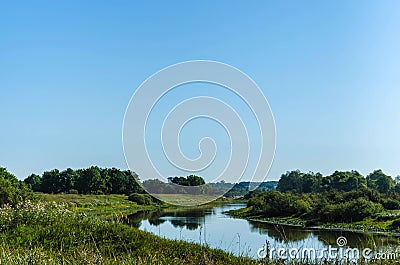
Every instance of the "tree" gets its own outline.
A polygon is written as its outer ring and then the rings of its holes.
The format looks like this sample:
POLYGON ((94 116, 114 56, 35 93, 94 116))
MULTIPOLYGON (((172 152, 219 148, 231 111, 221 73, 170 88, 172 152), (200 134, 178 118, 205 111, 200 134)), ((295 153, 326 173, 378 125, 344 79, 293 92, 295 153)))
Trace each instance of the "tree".
POLYGON ((0 207, 2 207, 6 204, 14 205, 21 201, 25 200, 31 196, 31 192, 29 190, 28 186, 22 181, 18 181, 18 179, 4 168, 0 167, 0 207))
POLYGON ((75 183, 79 177, 79 176, 77 173, 77 172, 70 168, 68 168, 60 173, 59 178, 60 183, 59 184, 60 188, 59 192, 68 192, 73 189, 74 189, 75 183))
POLYGON ((277 189, 282 192, 293 191, 299 193, 306 193, 317 192, 321 190, 321 186, 323 182, 323 177, 321 173, 315 173, 311 172, 307 173, 303 173, 298 170, 295 171, 287 172, 281 176, 281 178, 278 183, 277 189))
POLYGON ((336 190, 343 191, 347 191, 358 190, 361 188, 366 186, 366 182, 364 177, 358 172, 354 170, 352 171, 335 171, 332 175, 328 177, 331 181, 331 188, 336 190))
POLYGON ((63 190, 62 183, 60 180, 60 173, 58 169, 54 169, 54 170, 44 172, 42 176, 41 188, 41 192, 42 191, 46 193, 58 193, 62 191, 63 190))
POLYGON ((400 175, 399 175, 395 177, 395 182, 396 184, 400 184, 400 175))
POLYGON ((105 183, 104 179, 102 179, 99 168, 95 166, 86 169, 80 170, 78 170, 79 177, 76 182, 75 187, 78 191, 78 192, 83 194, 96 193, 102 193, 105 188, 105 183))
POLYGON ((35 192, 41 191, 41 186, 42 180, 40 176, 35 174, 31 174, 31 175, 27 177, 24 181, 27 185, 28 186, 35 192))
POLYGON ((192 175, 190 175, 185 178, 186 177, 176 177, 172 178, 171 182, 179 185, 186 186, 197 186, 204 185, 205 183, 204 179, 198 176, 192 175))
POLYGON ((382 193, 388 193, 395 185, 395 183, 393 179, 389 176, 383 173, 382 170, 375 170, 375 171, 368 175, 367 178, 367 186, 378 191, 382 193))
POLYGON ((302 177, 302 173, 298 170, 294 171, 289 171, 282 175, 278 183, 277 190, 282 192, 291 191, 302 192, 302 183, 301 179, 302 177))

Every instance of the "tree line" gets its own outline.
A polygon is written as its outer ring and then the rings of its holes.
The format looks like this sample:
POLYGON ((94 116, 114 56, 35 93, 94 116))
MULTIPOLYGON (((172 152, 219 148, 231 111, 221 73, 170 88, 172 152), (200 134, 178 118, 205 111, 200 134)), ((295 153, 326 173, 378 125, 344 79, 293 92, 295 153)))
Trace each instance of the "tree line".
POLYGON ((376 170, 365 177, 356 171, 347 171, 343 172, 337 171, 330 175, 325 177, 319 173, 304 173, 297 170, 288 172, 282 175, 277 186, 277 190, 260 193, 250 194, 247 205, 249 208, 245 215, 250 216, 273 217, 298 217, 307 221, 312 225, 322 222, 344 222, 361 221, 368 217, 378 221, 386 221, 390 219, 394 220, 393 224, 400 224, 400 219, 397 223, 397 216, 388 216, 384 214, 386 210, 400 210, 400 187, 399 178, 393 179, 392 177, 385 174, 380 170, 376 170))
POLYGON ((146 193, 139 184, 138 179, 138 175, 128 170, 122 170, 114 168, 100 168, 96 166, 93 166, 88 168, 75 170, 70 168, 60 171, 56 169, 49 171, 45 171, 41 176, 33 174, 27 177, 24 181, 33 191, 47 193, 68 193, 91 194, 124 194, 128 195, 132 193, 146 193))
POLYGON ((372 172, 365 177, 357 171, 336 171, 332 174, 328 176, 324 176, 320 173, 315 173, 311 172, 307 173, 300 172, 299 170, 289 171, 282 175, 278 183, 277 190, 282 192, 291 191, 299 193, 308 193, 330 191, 334 190, 347 192, 350 191, 359 190, 365 188, 369 188, 385 194, 392 192, 400 193, 400 175, 394 179, 379 169, 372 172))

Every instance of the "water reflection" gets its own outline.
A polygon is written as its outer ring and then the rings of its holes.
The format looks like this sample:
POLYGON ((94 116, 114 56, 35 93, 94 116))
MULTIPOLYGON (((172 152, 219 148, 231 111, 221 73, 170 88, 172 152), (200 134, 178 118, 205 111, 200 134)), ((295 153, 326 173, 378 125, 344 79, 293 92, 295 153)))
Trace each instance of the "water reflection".
POLYGON ((153 226, 159 226, 165 222, 169 222, 176 228, 185 228, 189 230, 195 230, 205 223, 206 216, 215 214, 215 208, 198 208, 196 209, 184 209, 186 210, 178 209, 180 210, 167 209, 155 211, 140 211, 130 215, 128 215, 128 223, 137 228, 141 227, 141 220, 148 220, 149 224, 153 226))
POLYGON ((249 221, 250 227, 251 232, 257 232, 262 235, 266 235, 269 237, 274 238, 277 242, 282 243, 294 242, 298 241, 302 241, 310 236, 310 232, 306 230, 302 230, 298 228, 286 227, 288 226, 275 225, 259 222, 249 221))

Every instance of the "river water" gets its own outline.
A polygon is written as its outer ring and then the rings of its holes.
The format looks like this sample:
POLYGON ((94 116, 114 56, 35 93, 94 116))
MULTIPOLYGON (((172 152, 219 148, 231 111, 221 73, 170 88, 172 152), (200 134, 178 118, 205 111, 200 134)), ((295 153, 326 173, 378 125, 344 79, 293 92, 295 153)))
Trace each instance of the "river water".
POLYGON ((224 212, 245 207, 247 205, 240 203, 235 203, 207 208, 175 209, 166 209, 159 211, 138 212, 129 216, 129 219, 132 225, 142 230, 147 231, 164 238, 182 240, 210 246, 210 247, 224 250, 235 255, 248 256, 253 258, 257 258, 257 250, 263 248, 268 241, 268 254, 272 248, 296 249, 313 248, 317 250, 332 247, 337 247, 337 241, 338 237, 344 237, 346 241, 344 247, 358 248, 361 252, 364 248, 369 248, 377 250, 385 248, 396 243, 397 239, 382 235, 341 231, 312 230, 312 229, 272 225, 263 223, 233 218, 223 213, 224 212))

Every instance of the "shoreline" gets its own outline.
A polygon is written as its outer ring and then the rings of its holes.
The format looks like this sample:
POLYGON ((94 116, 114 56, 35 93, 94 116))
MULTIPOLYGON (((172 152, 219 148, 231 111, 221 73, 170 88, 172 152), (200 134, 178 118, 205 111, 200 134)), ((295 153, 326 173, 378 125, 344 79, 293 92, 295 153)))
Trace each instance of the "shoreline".
POLYGON ((240 214, 235 213, 235 211, 228 211, 224 213, 233 218, 243 219, 249 221, 253 222, 266 224, 271 225, 276 225, 297 228, 306 230, 310 230, 317 231, 317 230, 324 231, 329 231, 348 232, 374 234, 397 238, 400 237, 400 232, 381 229, 373 226, 369 226, 363 225, 363 227, 357 228, 358 227, 347 226, 342 223, 327 223, 319 225, 313 225, 307 226, 306 224, 308 220, 300 219, 296 219, 285 217, 276 217, 259 219, 257 216, 243 216, 240 214))
MULTIPOLYGON (((322 231, 330 231, 347 232, 362 233, 373 234, 377 234, 395 238, 400 237, 400 232, 390 231, 378 230, 378 228, 372 227, 367 227, 366 230, 358 228, 342 226, 334 226, 330 227, 324 225, 329 225, 329 224, 314 226, 307 226, 304 224, 295 224, 286 222, 282 222, 271 220, 263 220, 252 217, 244 217, 246 218, 231 215, 228 211, 226 214, 234 218, 243 219, 254 222, 267 224, 272 225, 277 225, 296 228, 300 228, 305 230, 322 231)), ((304 221, 306 220, 301 220, 304 221)))

